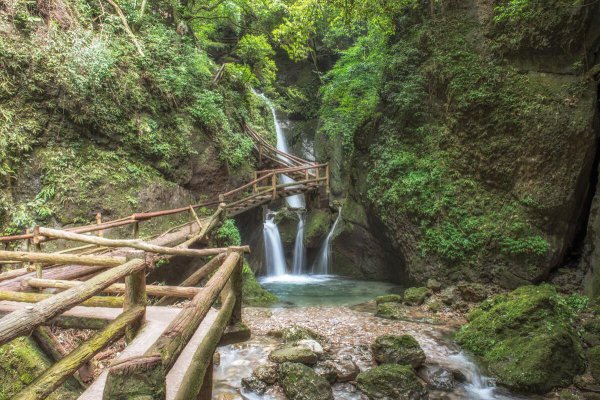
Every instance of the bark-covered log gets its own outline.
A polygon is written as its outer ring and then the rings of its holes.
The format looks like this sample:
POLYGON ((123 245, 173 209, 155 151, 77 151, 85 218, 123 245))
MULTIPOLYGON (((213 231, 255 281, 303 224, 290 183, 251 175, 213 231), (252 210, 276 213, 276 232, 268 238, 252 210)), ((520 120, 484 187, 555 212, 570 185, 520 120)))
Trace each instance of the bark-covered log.
POLYGON ((109 369, 102 400, 126 399, 135 399, 164 400, 166 397, 166 374, 160 355, 150 355, 123 360, 115 362, 109 369))
POLYGON ((30 333, 34 328, 55 317, 61 313, 86 300, 105 288, 126 276, 130 274, 141 270, 145 268, 145 264, 143 260, 136 259, 128 262, 122 265, 103 272, 91 279, 85 282, 80 286, 66 290, 31 306, 26 309, 16 311, 0 319, 0 345, 4 344, 18 336, 30 333))
POLYGON ((107 256, 91 256, 71 254, 61 254, 34 252, 8 251, 0 251, 0 261, 16 261, 40 263, 51 264, 67 264, 86 265, 117 266, 126 262, 125 257, 107 256))
POLYGON ((197 399, 204 385, 204 381, 207 377, 206 373, 207 369, 212 367, 212 360, 214 352, 227 325, 230 319, 237 299, 234 293, 230 292, 227 296, 215 320, 204 338, 194 353, 192 361, 188 368, 174 399, 177 400, 184 400, 197 399))
MULTIPOLYGON (((30 303, 37 303, 51 298, 56 295, 45 293, 40 293, 20 292, 0 290, 0 301, 12 301, 30 303)), ((124 301, 122 297, 94 296, 80 303, 79 305, 90 307, 103 307, 118 308, 122 307, 124 301)))
POLYGON ((214 303, 217 297, 236 268, 241 257, 238 252, 231 252, 218 270, 205 286, 203 291, 197 295, 188 303, 184 306, 182 310, 169 325, 162 336, 157 341, 146 353, 147 355, 160 354, 162 358, 166 370, 169 370, 214 303))
MULTIPOLYGON (((192 289, 192 287, 197 285, 200 281, 208 276, 218 268, 222 263, 226 257, 225 253, 220 254, 214 257, 214 258, 197 270, 180 284, 180 287, 184 289, 192 289)), ((167 295, 168 297, 164 297, 157 302, 156 305, 161 306, 172 304, 175 300, 174 297, 178 297, 173 295, 167 295)), ((200 290, 202 289, 194 288, 193 289, 200 290)))
POLYGON ((89 360, 102 349, 116 340, 123 335, 126 327, 140 318, 144 312, 143 308, 136 308, 125 312, 107 326, 104 330, 97 333, 90 339, 79 346, 65 357, 48 369, 28 386, 13 398, 23 400, 31 400, 44 399, 49 395, 69 377, 74 374, 81 365, 89 360))
MULTIPOLYGON (((156 296, 167 296, 185 298, 193 298, 202 289, 194 287, 182 287, 185 286, 190 286, 182 284, 182 286, 172 286, 150 285, 146 285, 146 291, 147 295, 156 296)), ((67 289, 81 285, 83 282, 77 281, 57 280, 30 278, 23 282, 28 286, 34 288, 52 288, 67 289)), ((125 284, 117 283, 106 288, 101 292, 108 293, 125 293, 125 284)))
MULTIPOLYGON (((195 249, 189 249, 182 246, 172 247, 168 247, 156 245, 141 240, 133 239, 110 239, 94 236, 86 235, 60 230, 40 227, 38 231, 45 236, 94 244, 102 246, 113 247, 127 247, 149 252, 161 254, 195 257, 214 255, 227 251, 227 248, 195 249)), ((247 246, 235 247, 244 251, 249 251, 247 246)))

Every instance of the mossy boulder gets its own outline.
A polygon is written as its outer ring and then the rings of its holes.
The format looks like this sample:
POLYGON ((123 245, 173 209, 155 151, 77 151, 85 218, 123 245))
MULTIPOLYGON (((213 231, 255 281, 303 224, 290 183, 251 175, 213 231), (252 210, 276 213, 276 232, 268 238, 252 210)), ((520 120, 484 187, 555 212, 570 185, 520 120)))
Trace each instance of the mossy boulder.
POLYGON ((317 354, 308 348, 304 346, 286 346, 273 350, 269 355, 269 360, 276 363, 286 363, 284 362, 300 363, 309 365, 313 365, 317 362, 318 358, 317 354))
POLYGON ((420 305, 424 303, 427 298, 431 295, 431 291, 426 287, 414 287, 405 290, 403 297, 405 304, 410 305, 420 305))
POLYGON ((394 302, 387 302, 383 303, 377 304, 376 316, 384 318, 396 320, 404 318, 405 314, 405 306, 402 304, 394 302))
POLYGON ((327 234, 330 228, 331 220, 331 214, 325 210, 313 209, 307 214, 304 233, 305 232, 304 241, 307 247, 312 248, 318 248, 321 244, 323 239, 327 234))
POLYGON ((260 365, 253 370, 252 376, 269 385, 275 384, 278 380, 279 369, 277 364, 264 364, 260 365))
POLYGON ((371 400, 416 400, 428 398, 427 391, 421 384, 418 378, 411 367, 407 365, 389 364, 384 364, 359 374, 357 378, 358 388, 371 400))
POLYGON ((257 280, 249 265, 245 263, 243 269, 243 276, 242 297, 244 305, 260 307, 268 306, 278 302, 278 298, 274 294, 263 288, 257 280))
POLYGON ((462 299, 468 302, 480 302, 486 299, 488 295, 488 291, 484 285, 479 283, 464 283, 464 282, 457 285, 457 289, 462 299))
POLYGON ((456 339, 463 347, 481 358, 488 365, 490 373, 496 377, 499 383, 517 391, 532 393, 545 393, 556 387, 562 387, 570 385, 575 375, 582 372, 584 365, 581 346, 570 321, 574 318, 574 314, 563 299, 550 284, 540 286, 525 286, 507 294, 498 295, 483 303, 469 315, 470 322, 457 333, 456 339))
POLYGON ((587 355, 589 365, 589 369, 592 376, 596 382, 600 384, 600 345, 592 347, 588 352, 587 355))
MULTIPOLYGON (((14 340, 0 347, 0 400, 6 400, 10 399, 29 384, 53 363, 43 354, 31 339, 22 337, 14 340)), ((80 394, 80 389, 66 383, 47 398, 52 399, 76 399, 80 394)))
POLYGON ((410 365, 414 368, 421 366, 425 361, 426 357, 424 352, 414 337, 407 335, 384 335, 376 338, 375 342, 371 346, 372 353, 376 361, 381 364, 403 364, 410 365))
POLYGON ((297 325, 292 325, 292 326, 284 328, 280 330, 270 332, 269 334, 276 337, 281 338, 284 342, 288 343, 295 342, 302 340, 315 340, 322 343, 323 337, 314 331, 308 328, 297 325))
POLYGON ((280 384, 289 400, 333 400, 333 395, 331 387, 328 381, 324 378, 320 376, 312 369, 300 363, 296 363, 286 362, 280 366, 280 384))
POLYGON ((393 302, 398 303, 402 302, 402 296, 397 294, 387 294, 389 295, 384 295, 376 297, 375 300, 378 305, 380 304, 393 302))

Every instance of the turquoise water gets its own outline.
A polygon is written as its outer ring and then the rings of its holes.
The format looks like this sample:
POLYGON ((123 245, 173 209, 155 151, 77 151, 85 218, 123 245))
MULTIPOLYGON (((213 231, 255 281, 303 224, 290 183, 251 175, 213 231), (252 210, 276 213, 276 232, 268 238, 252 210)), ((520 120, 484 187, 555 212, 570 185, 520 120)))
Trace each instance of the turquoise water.
POLYGON ((364 281, 330 275, 286 275, 259 278, 259 282, 268 290, 277 295, 280 300, 280 305, 297 306, 301 307, 308 306, 339 306, 360 304, 373 299, 377 296, 394 293, 402 293, 402 287, 392 283, 373 281, 364 281))

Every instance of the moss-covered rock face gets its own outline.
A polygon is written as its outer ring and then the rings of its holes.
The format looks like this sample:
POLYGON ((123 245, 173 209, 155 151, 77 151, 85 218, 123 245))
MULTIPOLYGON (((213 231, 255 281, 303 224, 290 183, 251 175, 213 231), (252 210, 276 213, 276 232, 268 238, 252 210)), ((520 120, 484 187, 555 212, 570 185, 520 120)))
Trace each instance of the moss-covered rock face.
POLYGON ((394 303, 398 303, 402 302, 403 297, 400 295, 394 294, 390 294, 388 295, 384 295, 376 297, 375 302, 376 300, 376 304, 391 303, 396 302, 394 303))
MULTIPOLYGON (((569 17, 562 1, 552 0, 543 4, 536 2, 518 2, 523 7, 510 20, 510 31, 502 31, 503 44, 509 43, 514 33, 519 49, 541 44, 548 53, 545 64, 528 63, 531 52, 509 51, 498 43, 498 29, 508 22, 499 17, 503 6, 517 2, 452 2, 434 19, 429 19, 427 9, 420 9, 398 21, 397 36, 386 40, 373 35, 362 39, 372 44, 368 56, 354 57, 364 43, 358 43, 342 57, 331 75, 345 77, 342 71, 366 71, 354 74, 353 80, 362 80, 364 87, 374 88, 368 99, 373 108, 362 111, 365 116, 348 133, 338 132, 349 148, 335 161, 341 164, 344 156, 352 155, 348 172, 350 197, 358 200, 367 212, 369 222, 379 221, 384 238, 377 238, 393 255, 390 266, 400 273, 408 273, 418 283, 433 277, 443 282, 489 280, 511 288, 541 280, 562 261, 574 238, 576 225, 587 190, 595 152, 596 85, 581 80, 578 69, 564 66, 585 65, 584 53, 576 41, 560 51, 554 44, 556 34, 562 39, 578 35, 592 25, 589 16, 597 13, 598 4, 583 12, 587 17, 569 17), (538 14, 553 20, 545 27, 534 19, 538 14)), ((338 119, 341 107, 356 98, 362 99, 351 104, 360 106, 365 95, 350 91, 343 100, 333 97, 330 103, 324 101, 321 115, 323 127, 348 126, 338 119)), ((345 84, 333 78, 322 91, 334 91, 345 84)))
POLYGON ((424 303, 427 298, 431 295, 431 291, 426 287, 413 287, 406 290, 403 295, 403 300, 406 304, 411 305, 420 305, 424 303))
POLYGON ((426 389, 424 389, 411 367, 407 365, 385 364, 360 373, 357 378, 358 388, 371 400, 419 400, 428 398, 426 389))
POLYGON ((288 362, 281 365, 280 370, 280 383, 287 397, 291 400, 333 400, 333 395, 331 387, 327 380, 319 375, 312 369, 302 364, 288 362))
POLYGON ((426 357, 424 352, 414 337, 407 335, 398 336, 396 335, 385 335, 376 338, 371 347, 375 360, 379 363, 386 364, 401 364, 410 365, 414 368, 420 367, 425 361, 426 357))
MULTIPOLYGON (((27 338, 18 338, 0 347, 0 400, 6 400, 10 399, 29 384, 46 369, 51 366, 51 362, 37 347, 31 339, 27 338)), ((49 398, 50 400, 65 399, 76 399, 81 393, 79 389, 69 386, 65 384, 55 391, 49 398)))
POLYGON ((499 383, 521 392, 545 393, 555 387, 568 386, 576 375, 584 369, 582 349, 571 323, 574 313, 567 305, 564 298, 550 285, 522 287, 508 294, 498 295, 487 301, 469 315, 469 322, 456 335, 457 341, 466 349, 481 357, 488 366, 491 373, 497 378, 499 383))

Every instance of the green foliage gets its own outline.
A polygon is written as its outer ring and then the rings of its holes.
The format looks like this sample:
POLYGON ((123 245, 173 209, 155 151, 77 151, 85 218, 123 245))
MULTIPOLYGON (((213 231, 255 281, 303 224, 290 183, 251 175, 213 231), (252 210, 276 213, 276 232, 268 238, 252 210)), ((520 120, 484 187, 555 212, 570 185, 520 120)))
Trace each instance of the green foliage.
POLYGON ((320 116, 322 123, 321 129, 330 136, 341 139, 346 149, 351 151, 353 144, 353 135, 368 118, 372 116, 379 102, 379 97, 386 58, 385 36, 380 30, 371 30, 368 36, 360 37, 355 44, 347 50, 343 51, 340 59, 325 77, 325 83, 322 89, 322 104, 320 116))
POLYGON ((237 246, 241 245, 241 238, 240 233, 233 219, 226 219, 223 223, 219 228, 215 235, 215 238, 220 246, 237 246))
POLYGON ((251 269, 247 263, 244 263, 243 272, 243 279, 242 296, 244 304, 248 306, 259 307, 264 307, 272 305, 278 302, 278 298, 260 285, 251 269))
POLYGON ((241 38, 236 49, 236 53, 244 64, 252 67, 252 72, 263 86, 270 86, 274 81, 276 77, 277 67, 271 57, 275 54, 265 35, 251 35, 247 34, 241 38))

